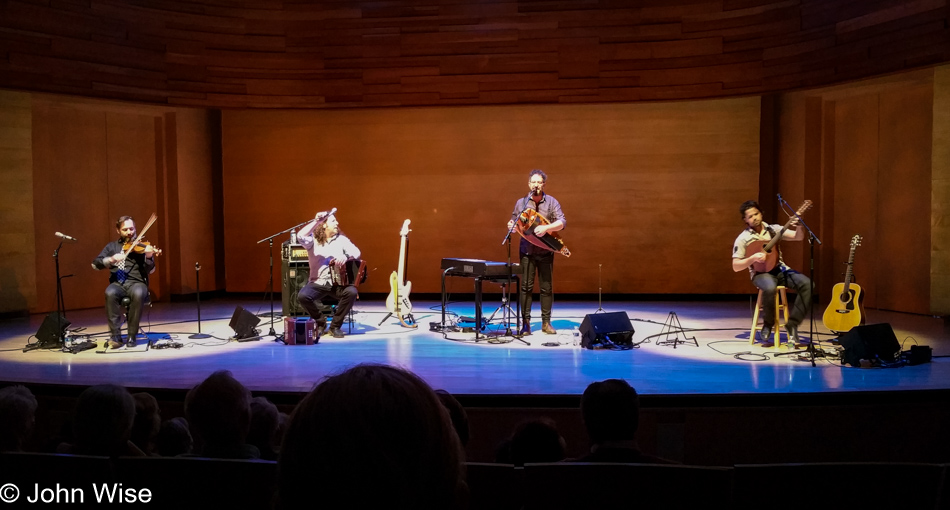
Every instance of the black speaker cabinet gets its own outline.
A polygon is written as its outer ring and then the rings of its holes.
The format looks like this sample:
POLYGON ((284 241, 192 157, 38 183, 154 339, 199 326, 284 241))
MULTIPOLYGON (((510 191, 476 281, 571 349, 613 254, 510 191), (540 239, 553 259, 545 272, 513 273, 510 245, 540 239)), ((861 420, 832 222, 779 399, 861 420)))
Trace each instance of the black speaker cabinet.
POLYGON ((235 331, 235 339, 239 340, 250 339, 258 337, 258 333, 254 328, 259 324, 261 319, 252 313, 246 310, 242 306, 237 306, 229 324, 231 328, 235 331))
POLYGON ((839 342, 844 349, 842 356, 842 361, 855 367, 860 366, 860 360, 869 360, 872 364, 891 363, 898 361, 900 356, 900 345, 890 324, 883 323, 853 327, 848 333, 840 337, 839 342))
POLYGON ((64 344, 65 330, 70 323, 66 318, 56 312, 52 312, 45 317, 41 325, 35 335, 37 342, 41 348, 51 348, 60 347, 64 344))
POLYGON ((582 347, 593 349, 597 347, 631 347, 634 331, 630 320, 625 312, 609 312, 605 313, 589 314, 584 317, 579 329, 581 336, 582 347))
POLYGON ((282 296, 282 316, 301 316, 308 315, 307 311, 301 306, 297 300, 298 293, 308 283, 310 274, 308 262, 291 261, 283 260, 281 266, 282 296))

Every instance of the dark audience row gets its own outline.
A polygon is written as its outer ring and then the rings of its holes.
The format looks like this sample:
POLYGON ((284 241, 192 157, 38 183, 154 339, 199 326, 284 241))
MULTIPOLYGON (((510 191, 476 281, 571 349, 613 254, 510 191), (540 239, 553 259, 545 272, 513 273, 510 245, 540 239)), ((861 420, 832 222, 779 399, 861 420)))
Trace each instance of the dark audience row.
MULTIPOLYGON (((344 502, 359 499, 363 505, 387 506, 395 502, 418 508, 453 508, 463 506, 467 496, 464 447, 470 437, 465 410, 451 394, 433 389, 414 373, 385 365, 363 364, 324 379, 302 400, 290 416, 278 412, 277 407, 263 397, 252 398, 250 391, 225 370, 217 371, 187 393, 184 405, 185 417, 161 421, 157 400, 148 393, 132 393, 117 385, 92 386, 81 393, 76 404, 72 438, 55 447, 59 453, 120 457, 137 456, 189 456, 230 459, 262 459, 279 461, 279 503, 286 508, 301 506, 312 498, 312 481, 321 480, 322 499, 344 502), (366 480, 373 480, 374 491, 366 491, 366 480)), ((613 379, 591 384, 582 395, 581 412, 592 445, 588 454, 576 459, 565 459, 566 445, 552 420, 523 422, 498 449, 496 461, 511 464, 572 460, 581 462, 664 463, 672 462, 642 453, 635 442, 640 410, 637 393, 625 380, 613 379)), ((38 400, 23 385, 0 388, 0 451, 22 451, 33 427, 38 400)))

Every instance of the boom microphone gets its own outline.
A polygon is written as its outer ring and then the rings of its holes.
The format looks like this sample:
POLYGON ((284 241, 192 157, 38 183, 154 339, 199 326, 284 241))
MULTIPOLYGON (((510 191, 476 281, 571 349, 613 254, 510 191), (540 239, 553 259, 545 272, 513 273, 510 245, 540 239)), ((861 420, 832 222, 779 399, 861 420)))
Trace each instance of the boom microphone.
POLYGON ((55 232, 55 236, 59 237, 65 240, 74 241, 72 242, 77 242, 77 239, 71 236, 64 234, 60 232, 55 232))

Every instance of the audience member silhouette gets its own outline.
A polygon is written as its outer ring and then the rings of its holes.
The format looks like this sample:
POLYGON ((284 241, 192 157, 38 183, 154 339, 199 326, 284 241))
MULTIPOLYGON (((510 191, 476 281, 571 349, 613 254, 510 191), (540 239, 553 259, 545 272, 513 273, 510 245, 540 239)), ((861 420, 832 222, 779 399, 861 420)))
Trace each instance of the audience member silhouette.
POLYGON ((319 504, 328 508, 389 508, 438 509, 462 508, 467 500, 463 453, 448 414, 433 390, 419 377, 405 370, 382 365, 362 364, 327 378, 316 386, 295 409, 283 441, 279 462, 279 509, 310 507, 319 504))
POLYGON ((32 433, 35 422, 35 415, 38 404, 37 400, 29 389, 21 385, 13 385, 0 389, 0 452, 13 452, 24 451, 25 445, 32 433))
POLYGON ((144 456, 145 454, 130 441, 135 412, 135 402, 131 394, 123 387, 111 384, 106 384, 89 387, 80 394, 77 403, 74 418, 75 441, 71 444, 67 443, 61 444, 57 451, 61 453, 107 456, 144 456))
POLYGON ((190 425, 195 443, 194 454, 201 457, 241 459, 255 459, 260 457, 260 451, 254 446, 246 443, 251 419, 251 392, 233 377, 230 371, 221 370, 215 372, 188 393, 185 400, 185 415, 190 425))
POLYGON ((581 413, 591 444, 590 453, 574 460, 580 462, 649 463, 671 464, 676 462, 642 453, 637 445, 636 438, 639 422, 639 398, 635 389, 622 379, 609 379, 590 384, 582 395, 581 404, 581 413))
POLYGON ((543 417, 538 419, 526 421, 518 425, 510 438, 501 444, 497 451, 496 462, 521 466, 527 463, 557 462, 565 459, 566 453, 566 442, 560 434, 554 421, 549 418, 543 417))
POLYGON ((439 389, 436 393, 441 402, 448 412, 453 426, 457 434, 463 448, 469 443, 469 424, 467 414, 464 408, 455 397, 445 390, 439 389))
POLYGON ((163 421, 156 439, 156 453, 161 456, 168 457, 191 454, 193 447, 193 441, 187 420, 182 416, 163 421))
POLYGON ((251 400, 251 420, 249 432, 247 436, 247 443, 258 448, 261 459, 270 460, 278 460, 278 449, 276 441, 280 423, 280 416, 276 406, 264 397, 256 397, 251 400))
POLYGON ((155 455, 155 439, 159 431, 161 424, 161 420, 160 411, 157 400, 151 394, 144 392, 140 392, 132 394, 135 404, 135 415, 131 435, 131 441, 141 450, 148 455, 155 455))

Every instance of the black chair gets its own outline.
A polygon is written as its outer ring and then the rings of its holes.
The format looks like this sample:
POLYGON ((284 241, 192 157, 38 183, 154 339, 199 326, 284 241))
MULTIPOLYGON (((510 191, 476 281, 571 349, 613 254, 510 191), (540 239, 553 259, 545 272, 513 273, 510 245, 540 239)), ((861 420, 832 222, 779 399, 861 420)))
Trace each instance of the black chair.
POLYGON ((523 490, 524 476, 524 468, 506 464, 468 462, 466 465, 467 483, 469 491, 469 510, 518 510, 524 506, 523 490))
MULTIPOLYGON (((331 296, 327 295, 321 299, 319 309, 327 317, 328 327, 339 301, 331 296)), ((346 319, 347 327, 347 333, 351 334, 353 329, 354 321, 354 309, 351 308, 346 319)))
MULTIPOLYGON (((109 457, 79 455, 38 453, 9 452, 0 454, 0 484, 13 483, 19 490, 19 497, 21 503, 34 492, 34 485, 38 484, 40 489, 49 488, 55 489, 57 484, 65 489, 82 488, 84 503, 96 503, 92 485, 112 484, 115 480, 111 463, 109 457)), ((79 502, 74 496, 79 495, 70 491, 63 497, 72 498, 70 502, 79 502)), ((61 504, 68 501, 60 499, 61 504)))
POLYGON ((556 509, 575 510, 579 508, 595 508, 599 510, 639 508, 688 508, 714 507, 727 508, 732 506, 733 478, 733 469, 728 467, 711 467, 647 464, 579 463, 562 462, 561 463, 525 464, 525 509, 556 509))
MULTIPOLYGON (((277 489, 277 465, 275 461, 219 459, 188 457, 120 457, 113 460, 117 482, 126 487, 148 487, 152 493, 152 501, 149 505, 159 508, 191 508, 268 509, 272 508, 277 489)), ((319 495, 314 496, 319 501, 319 495)))
MULTIPOLYGON (((128 295, 122 298, 120 303, 125 312, 125 321, 127 325, 127 319, 131 303, 131 299, 128 295)), ((127 331, 128 341, 130 346, 134 346, 136 342, 136 338, 139 332, 141 332, 147 336, 147 334, 141 329, 141 320, 139 326, 139 331, 134 334, 130 331, 127 331)), ((143 304, 143 308, 147 307, 151 308, 152 304, 151 299, 151 292, 150 289, 143 304)), ((148 341, 148 346, 151 346, 151 340, 148 341)))
POLYGON ((936 464, 855 462, 849 463, 735 465, 736 502, 736 508, 761 508, 764 501, 768 501, 770 510, 778 509, 823 508, 875 508, 932 509, 937 507, 944 475, 944 466, 936 464), (783 490, 792 487, 796 490, 783 490))

